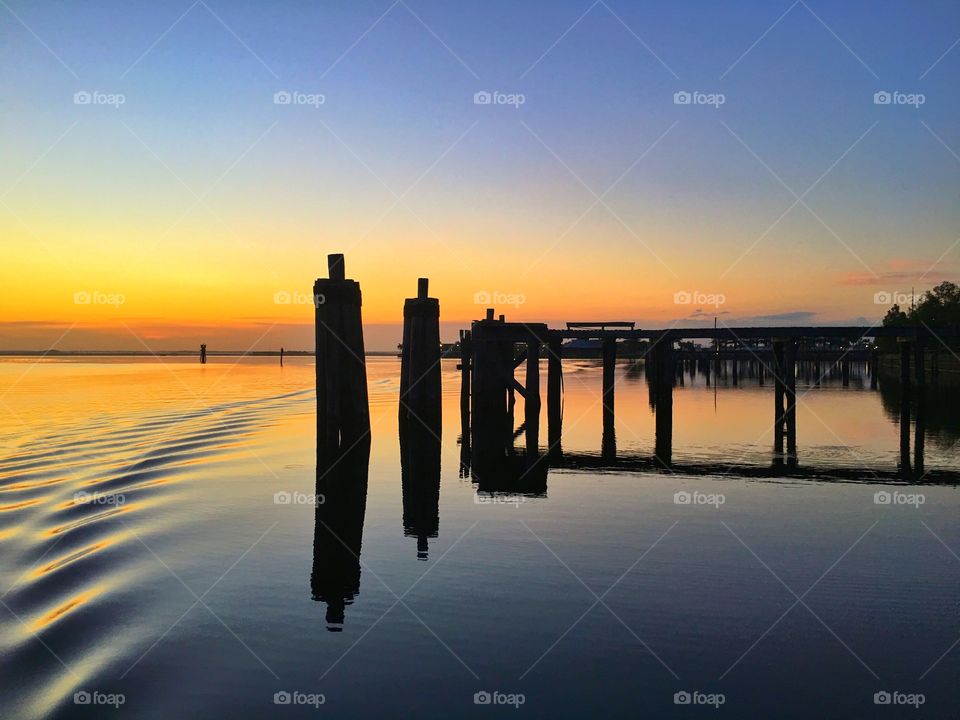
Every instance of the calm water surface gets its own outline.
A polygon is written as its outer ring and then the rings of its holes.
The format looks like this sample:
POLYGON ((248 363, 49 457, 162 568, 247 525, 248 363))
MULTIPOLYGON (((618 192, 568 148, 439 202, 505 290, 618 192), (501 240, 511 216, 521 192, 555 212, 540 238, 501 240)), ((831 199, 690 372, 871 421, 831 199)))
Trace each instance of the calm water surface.
MULTIPOLYGON (((444 362, 444 402, 439 507, 427 496, 404 511, 397 423, 398 360, 372 357, 368 364, 373 429, 367 492, 354 529, 362 541, 359 587, 345 587, 342 624, 324 603, 330 545, 315 544, 315 423, 312 360, 218 359, 203 367, 192 361, 0 362, 0 656, 4 668, 0 718, 84 717, 417 717, 959 717, 960 646, 960 499, 956 486, 882 484, 865 468, 859 483, 651 473, 551 471, 541 497, 482 497, 460 468, 459 383, 454 361, 444 362), (675 705, 677 692, 723 694, 720 708, 675 705), (882 691, 924 695, 920 708, 874 704, 882 691), (522 694, 523 706, 476 705, 475 693, 522 694), (722 498, 722 504, 676 505, 678 491, 722 498), (879 491, 920 495, 915 504, 876 504, 879 491), (84 692, 101 701, 122 693, 123 706, 83 705, 84 692), (291 705, 275 705, 276 692, 293 696, 291 705), (323 694, 320 708, 299 704, 323 694)), ((800 462, 806 466, 897 469, 900 442, 896 390, 887 382, 874 392, 856 376, 848 389, 830 380, 815 389, 799 384, 798 437, 800 462)), ((752 381, 717 389, 689 376, 674 395, 674 461, 770 464, 772 388, 752 381)), ((588 361, 566 361, 563 450, 598 454, 601 444, 601 368, 588 361)), ((618 453, 652 453, 654 421, 643 376, 622 362, 616 391, 618 453)), ((927 468, 958 471, 956 397, 948 387, 930 394, 926 449, 927 468)))

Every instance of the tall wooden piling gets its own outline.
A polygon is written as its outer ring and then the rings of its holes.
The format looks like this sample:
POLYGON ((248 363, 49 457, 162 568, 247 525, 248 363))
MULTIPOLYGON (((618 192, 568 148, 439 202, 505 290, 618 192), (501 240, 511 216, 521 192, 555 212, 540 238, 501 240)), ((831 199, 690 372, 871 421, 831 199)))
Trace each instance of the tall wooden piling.
MULTIPOLYGON (((476 321, 472 324, 471 333, 472 360, 470 364, 471 380, 471 414, 470 425, 475 470, 477 465, 476 458, 485 461, 504 452, 507 439, 511 434, 508 425, 508 378, 504 362, 505 356, 504 343, 496 333, 499 321, 493 319, 494 309, 487 309, 487 320, 476 321)), ((512 368, 508 377, 512 379, 512 368)))
POLYGON ((605 338, 602 342, 602 359, 603 363, 602 380, 603 424, 605 433, 614 428, 614 416, 616 345, 616 340, 612 338, 605 338))
POLYGON ((562 430, 562 339, 557 336, 551 336, 548 343, 548 370, 547 393, 548 415, 548 441, 551 455, 555 457, 560 453, 562 430))
POLYGON ((200 344, 200 360, 201 364, 206 364, 207 360, 207 348, 206 344, 200 344))
POLYGON ((540 350, 541 344, 540 339, 532 339, 526 343, 526 368, 524 388, 525 394, 524 403, 527 447, 528 453, 535 452, 539 445, 539 421, 541 404, 540 381, 540 350))
POLYGON ((472 357, 471 335, 469 330, 460 330, 460 359, 461 381, 460 406, 461 418, 461 442, 468 442, 470 416, 471 374, 470 370, 472 357))
POLYGON ((785 392, 785 349, 783 340, 773 340, 773 372, 775 384, 774 441, 774 453, 782 457, 784 449, 784 438, 785 416, 784 404, 785 392))
POLYGON ((797 439, 796 434, 797 430, 796 415, 796 368, 797 346, 796 340, 791 339, 785 343, 784 354, 784 387, 786 407, 785 412, 785 417, 788 461, 796 462, 797 450, 797 439))
POLYGON ((655 413, 655 458, 665 467, 670 467, 672 463, 673 392, 675 372, 675 356, 672 339, 667 335, 659 339, 654 348, 653 359, 656 404, 655 413))
POLYGON ((441 392, 440 342, 439 331, 439 299, 428 297, 428 278, 418 278, 418 297, 405 299, 404 310, 403 343, 401 359, 400 398, 399 414, 401 423, 413 418, 432 426, 440 416, 441 392))
POLYGON ((361 312, 361 290, 358 282, 346 279, 343 254, 330 254, 328 258, 328 279, 317 279, 314 285, 315 319, 318 453, 336 455, 369 434, 370 426, 361 312))
POLYGON ((909 338, 898 338, 900 358, 900 474, 906 480, 912 479, 913 473, 911 466, 910 445, 911 405, 911 355, 913 351, 913 344, 909 338))

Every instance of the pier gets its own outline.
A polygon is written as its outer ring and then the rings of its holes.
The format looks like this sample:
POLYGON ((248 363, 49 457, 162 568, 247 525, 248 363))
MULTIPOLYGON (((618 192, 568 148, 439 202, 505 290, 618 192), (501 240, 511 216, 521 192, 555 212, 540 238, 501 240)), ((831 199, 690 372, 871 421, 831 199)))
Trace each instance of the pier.
MULTIPOLYGON (((898 468, 863 469, 873 478, 954 482, 953 474, 925 472, 924 461, 923 419, 917 416, 911 445, 911 400, 914 387, 922 388, 927 379, 926 359, 936 341, 932 330, 921 326, 875 327, 853 326, 681 328, 641 329, 626 321, 568 322, 565 328, 550 328, 544 323, 511 322, 487 308, 485 318, 471 322, 471 329, 460 334, 462 457, 482 487, 496 476, 498 483, 522 477, 539 487, 533 468, 547 467, 618 467, 631 470, 654 470, 700 474, 719 472, 719 468, 708 465, 675 464, 673 460, 673 393, 688 371, 692 375, 699 369, 716 383, 730 367, 729 383, 737 387, 743 373, 772 390, 773 449, 771 465, 736 467, 737 475, 819 477, 823 472, 799 466, 797 436, 797 377, 818 385, 821 378, 837 373, 844 387, 850 384, 852 363, 869 368, 871 388, 876 389, 879 351, 867 339, 892 338, 898 342, 900 358, 901 405, 901 448, 898 468), (596 359, 602 362, 602 427, 600 455, 572 455, 562 452, 563 359, 569 357, 596 359), (642 363, 650 388, 650 403, 655 413, 654 451, 650 457, 618 458, 614 428, 616 405, 615 367, 621 347, 642 363), (541 455, 538 437, 540 413, 540 359, 547 357, 547 448, 541 455), (522 436, 526 439, 522 463, 518 463, 513 441, 522 436), (515 403, 518 395, 524 402, 522 423, 515 429, 515 403), (697 346, 694 341, 709 341, 713 346, 697 346)), ((958 338, 960 328, 937 328, 939 338, 958 338)), ((850 469, 837 469, 836 477, 852 476, 850 469)))

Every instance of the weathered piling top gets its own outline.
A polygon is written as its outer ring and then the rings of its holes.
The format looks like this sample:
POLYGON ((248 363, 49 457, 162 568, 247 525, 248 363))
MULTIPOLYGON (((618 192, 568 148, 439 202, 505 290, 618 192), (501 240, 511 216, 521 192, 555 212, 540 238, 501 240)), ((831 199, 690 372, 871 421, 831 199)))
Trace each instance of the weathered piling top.
POLYGON ((354 304, 358 306, 362 305, 360 285, 357 281, 346 279, 344 259, 343 254, 328 254, 328 278, 318 278, 314 285, 314 305, 333 304, 354 304))
POLYGON ((439 316, 439 299, 428 297, 429 283, 429 278, 418 278, 418 292, 416 298, 409 298, 405 299, 404 308, 404 317, 406 318, 415 315, 439 316))

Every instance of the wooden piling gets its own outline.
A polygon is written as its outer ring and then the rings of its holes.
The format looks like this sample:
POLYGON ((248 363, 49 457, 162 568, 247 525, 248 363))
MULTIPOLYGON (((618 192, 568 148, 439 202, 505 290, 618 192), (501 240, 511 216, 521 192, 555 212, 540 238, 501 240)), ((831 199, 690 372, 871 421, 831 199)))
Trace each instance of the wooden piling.
POLYGON ((201 364, 206 364, 207 360, 207 348, 206 344, 200 344, 200 360, 201 364))
POLYGON ((462 433, 465 437, 469 430, 470 397, 471 393, 471 374, 470 369, 472 356, 471 341, 471 335, 469 330, 460 330, 460 354, 461 386, 460 402, 461 416, 461 425, 462 433))
POLYGON ((361 290, 358 282, 346 279, 343 254, 330 254, 328 258, 328 279, 317 279, 314 285, 315 311, 316 370, 318 452, 336 455, 369 434, 370 426, 361 312, 361 290))
POLYGON ((663 466, 669 468, 672 463, 673 390, 675 356, 672 339, 668 336, 660 338, 655 347, 653 360, 656 404, 655 413, 655 457, 663 466))
POLYGON ((785 387, 785 356, 784 341, 775 339, 772 344, 774 353, 773 370, 775 385, 775 412, 774 435, 774 453, 782 457, 784 449, 784 437, 785 415, 784 407, 785 387))
POLYGON ((791 339, 785 343, 784 354, 785 365, 784 372, 784 386, 786 407, 785 416, 787 443, 787 453, 789 461, 795 462, 797 454, 796 395, 796 367, 797 345, 796 340, 791 339))
POLYGON ((540 350, 541 344, 538 338, 527 342, 526 347, 527 352, 525 382, 524 387, 525 393, 524 404, 528 454, 539 446, 539 420, 541 404, 540 381, 540 350))
POLYGON ((401 360, 400 396, 399 414, 401 423, 415 417, 431 426, 439 419, 441 410, 441 383, 439 317, 440 312, 438 299, 428 297, 428 278, 418 278, 418 297, 405 299, 404 307, 403 346, 401 360))
POLYGON ((616 340, 612 338, 607 338, 602 341, 602 358, 603 362, 602 381, 603 419, 604 426, 610 425, 612 427, 614 423, 614 399, 616 348, 616 340))
POLYGON ((498 340, 495 333, 498 323, 493 317, 493 309, 487 309, 487 320, 473 322, 471 329, 471 342, 472 356, 470 364, 471 380, 471 392, 470 425, 475 470, 477 458, 485 461, 492 456, 502 454, 508 431, 508 398, 507 379, 503 362, 503 342, 498 340))
POLYGON ((910 339, 899 338, 898 341, 900 353, 900 379, 902 387, 908 387, 910 384, 910 357, 912 349, 910 339))
POLYGON ((551 455, 557 456, 560 452, 562 429, 562 339, 553 335, 549 340, 548 347, 548 370, 547 393, 548 415, 548 441, 551 455))

